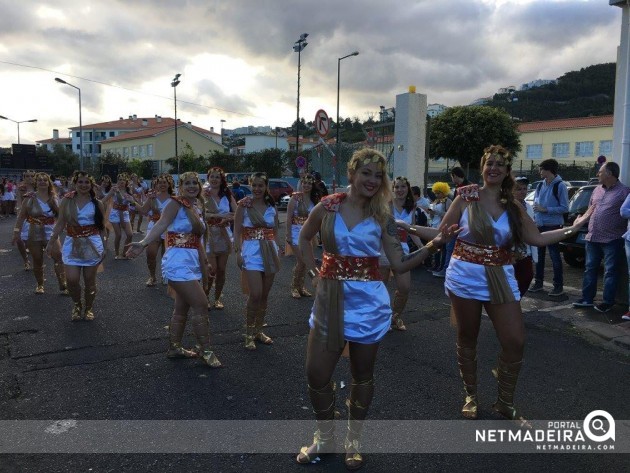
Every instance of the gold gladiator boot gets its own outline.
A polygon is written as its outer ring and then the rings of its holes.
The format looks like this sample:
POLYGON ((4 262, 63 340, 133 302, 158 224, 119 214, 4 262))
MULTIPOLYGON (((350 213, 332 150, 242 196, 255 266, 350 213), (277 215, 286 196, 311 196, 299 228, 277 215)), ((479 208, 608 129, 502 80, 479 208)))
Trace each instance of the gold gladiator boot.
POLYGON ((350 396, 347 402, 348 412, 348 424, 346 437, 344 443, 346 454, 344 462, 347 470, 357 470, 362 467, 364 461, 360 452, 361 446, 360 442, 362 436, 363 422, 366 418, 368 409, 371 402, 374 390, 373 378, 362 381, 355 381, 353 378, 350 396))
POLYGON ((85 312, 84 316, 85 320, 90 321, 94 320, 95 316, 93 310, 93 304, 95 299, 96 293, 96 287, 88 287, 86 286, 84 290, 85 305, 85 312))
POLYGON ((167 357, 171 359, 186 358, 193 358, 197 357, 197 353, 194 351, 185 349, 181 344, 185 329, 186 320, 187 316, 173 313, 169 326, 169 348, 167 352, 167 357))
POLYGON ((408 294, 402 295, 397 289, 394 293, 392 304, 392 313, 391 328, 401 331, 406 331, 407 329, 403 321, 400 316, 406 305, 408 297, 408 294))
POLYGON ((299 272, 297 266, 293 268, 292 277, 291 290, 291 294, 292 298, 298 299, 302 297, 300 289, 299 274, 299 272))
POLYGON ((460 374, 464 384, 464 388, 466 396, 464 405, 461 411, 463 416, 469 419, 477 419, 478 413, 477 384, 477 363, 476 348, 468 348, 457 345, 457 357, 460 370, 460 374))
POLYGON ((513 400, 519 374, 522 364, 522 360, 509 363, 505 361, 499 356, 496 370, 496 375, 498 383, 498 398, 492 407, 498 413, 507 419, 515 421, 520 427, 531 429, 531 424, 524 418, 520 414, 515 408, 513 400))
POLYGON ((308 389, 316 420, 317 429, 314 434, 313 443, 309 446, 305 446, 301 448, 295 460, 300 464, 309 464, 319 461, 319 455, 335 452, 335 440, 334 434, 335 426, 334 422, 335 412, 335 387, 334 383, 330 382, 320 389, 314 389, 309 384, 308 389))
POLYGON ((264 321, 266 313, 266 308, 256 310, 255 325, 255 329, 254 340, 262 343, 266 345, 270 345, 273 344, 273 340, 262 332, 262 329, 264 325, 264 321))
POLYGON ((256 350, 256 345, 254 341, 254 337, 256 332, 256 319, 257 309, 246 307, 245 311, 246 313, 246 323, 245 330, 246 328, 245 339, 245 345, 244 345, 247 350, 256 350))
POLYGON ((43 294, 45 293, 44 286, 44 270, 43 266, 39 266, 38 268, 37 266, 33 268, 34 275, 36 279, 37 285, 35 292, 37 294, 43 294))
POLYGON ((75 302, 73 308, 71 315, 71 320, 74 321, 78 321, 82 319, 82 304, 79 300, 79 302, 75 302))
POLYGON ((54 271, 56 275, 58 281, 60 293, 64 295, 69 295, 65 273, 65 271, 63 263, 54 263, 54 271))
POLYGON ((299 272, 298 279, 298 284, 299 292, 302 297, 312 297, 312 294, 305 288, 304 284, 306 272, 306 267, 305 267, 299 272))
POLYGON ((194 333, 200 348, 199 357, 209 368, 218 368, 222 366, 222 364, 211 349, 209 338, 209 322, 207 313, 193 313, 192 318, 192 324, 194 333))

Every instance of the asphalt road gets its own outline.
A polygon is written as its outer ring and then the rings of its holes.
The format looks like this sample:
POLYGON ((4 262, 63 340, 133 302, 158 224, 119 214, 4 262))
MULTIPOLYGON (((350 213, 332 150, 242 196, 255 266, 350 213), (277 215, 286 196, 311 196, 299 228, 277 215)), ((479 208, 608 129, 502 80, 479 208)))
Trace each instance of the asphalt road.
MULTIPOLYGON (((195 420, 293 421, 311 419, 303 367, 311 299, 293 300, 289 293, 291 258, 285 258, 271 293, 267 332, 276 343, 251 353, 243 349, 241 331, 246 298, 240 293, 237 268, 230 258, 224 311, 210 311, 213 346, 225 367, 219 370, 208 370, 194 360, 173 361, 165 358, 172 302, 163 287, 145 288, 146 270, 144 257, 131 261, 106 260, 106 270, 98 276, 95 322, 70 322, 71 300, 56 293, 52 264, 47 264, 47 294, 35 295, 33 274, 22 269, 17 251, 8 244, 14 220, 0 222, 0 420, 71 420, 190 421, 189 433, 195 437, 195 420)), ((614 351, 578 330, 571 320, 549 315, 555 304, 566 305, 572 295, 559 302, 540 295, 528 300, 526 356, 516 395, 517 404, 529 419, 582 419, 596 408, 608 411, 615 419, 630 419, 630 409, 627 399, 630 359, 626 353, 614 351)), ((390 333, 381 344, 375 375, 376 391, 369 418, 376 420, 458 421, 462 392, 455 356, 455 334, 449 323, 449 304, 440 281, 421 268, 412 272, 412 292, 404 317, 409 331, 390 333)), ((0 454, 0 471, 118 471, 186 472, 197 471, 305 471, 294 462, 294 454, 247 453, 248 449, 229 454, 168 454, 162 445, 149 453, 69 454, 0 454)), ((422 454, 391 453, 366 455, 365 471, 621 471, 628 471, 628 454, 447 454, 445 449, 422 454)), ((490 373, 499 350, 490 322, 484 317, 479 343, 480 420, 496 420, 489 407, 496 397, 496 383, 490 373)), ((345 471, 340 453, 306 469, 310 471, 345 471)), ((347 360, 342 359, 334 376, 338 384, 351 382, 347 360)), ((618 312, 603 318, 583 312, 578 317, 618 325, 618 312)), ((337 406, 343 413, 348 387, 341 389, 337 406)), ((295 437, 295 453, 311 439, 295 437)), ((259 438, 274 443, 273 433, 262 431, 259 438)), ((580 271, 568 269, 575 281, 581 281, 580 271)), ((118 452, 134 451, 132 441, 123 448, 118 452)), ((193 337, 187 333, 186 344, 193 345, 193 337)), ((616 439, 628 448, 628 439, 616 439)), ((173 434, 174 445, 183 437, 173 434)), ((7 442, 0 439, 0 452, 7 442)))

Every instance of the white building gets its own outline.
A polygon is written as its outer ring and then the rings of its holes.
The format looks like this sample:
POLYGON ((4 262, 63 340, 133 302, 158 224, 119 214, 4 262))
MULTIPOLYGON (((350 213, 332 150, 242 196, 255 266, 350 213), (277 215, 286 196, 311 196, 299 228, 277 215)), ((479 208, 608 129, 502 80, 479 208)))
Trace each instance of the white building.
POLYGON ((549 84, 558 82, 556 80, 552 80, 536 79, 538 80, 531 81, 527 83, 522 84, 519 90, 523 91, 524 90, 528 90, 534 88, 536 88, 549 84))
POLYGON ((266 149, 272 149, 277 148, 285 151, 289 151, 289 145, 287 137, 264 135, 247 135, 245 138, 245 144, 244 153, 249 153, 259 151, 266 149))
POLYGON ((433 118, 439 115, 445 111, 448 107, 442 104, 429 104, 427 107, 427 115, 432 118, 433 118))

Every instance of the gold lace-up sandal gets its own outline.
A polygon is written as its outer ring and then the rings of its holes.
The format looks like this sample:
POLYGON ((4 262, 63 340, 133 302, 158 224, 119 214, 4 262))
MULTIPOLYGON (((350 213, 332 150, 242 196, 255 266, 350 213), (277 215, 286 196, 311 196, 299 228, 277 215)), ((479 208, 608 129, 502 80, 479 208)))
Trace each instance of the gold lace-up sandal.
POLYGON ((477 419, 478 415, 477 380, 477 361, 476 348, 468 348, 457 345, 457 357, 460 370, 460 374, 464 384, 465 398, 465 402, 461 411, 463 416, 469 419, 477 419))
POLYGON ((302 297, 300 290, 299 276, 299 272, 297 268, 298 267, 294 267, 292 273, 291 294, 292 298, 298 299, 302 297))
POLYGON ((522 364, 522 360, 510 363, 505 361, 499 355, 497 368, 493 372, 497 379, 498 383, 498 398, 491 408, 507 419, 515 422, 519 427, 524 428, 531 429, 532 425, 518 412, 514 405, 513 400, 519 374, 522 364))
POLYGON ((35 293, 38 294, 43 294, 45 293, 44 286, 44 268, 42 267, 35 267, 33 270, 37 283, 37 288, 36 286, 35 293))
POLYGON ((82 318, 82 303, 80 302, 75 302, 73 308, 71 315, 71 320, 74 321, 80 321, 82 318))
POLYGON ((305 288, 304 284, 306 272, 306 267, 304 267, 298 274, 298 282, 297 286, 299 292, 302 297, 312 297, 312 293, 311 293, 305 288))
POLYGON ((316 420, 317 429, 314 434, 312 445, 302 447, 296 458, 297 463, 302 464, 316 463, 321 460, 320 455, 331 453, 335 452, 335 438, 334 434, 335 428, 334 420, 335 416, 335 387, 334 383, 330 382, 321 389, 314 389, 309 385, 308 390, 316 420))
POLYGON ((406 305, 408 297, 408 295, 402 295, 397 289, 394 293, 392 304, 392 313, 391 328, 400 331, 406 331, 407 329, 403 321, 400 316, 406 305))
POLYGON ((209 322, 207 313, 194 313, 192 316, 192 324, 194 333, 200 348, 198 355, 199 357, 205 364, 211 368, 219 368, 223 365, 221 363, 210 347, 209 326, 209 322))
POLYGON ((167 352, 167 358, 173 359, 190 358, 194 358, 199 355, 193 350, 188 350, 183 347, 181 343, 184 334, 186 321, 186 315, 173 314, 169 327, 169 348, 167 352))
POLYGON ((59 289, 60 293, 64 295, 69 295, 65 273, 65 269, 64 268, 63 263, 54 263, 54 271, 56 275, 58 281, 59 289))
POLYGON ((255 327, 255 331, 254 340, 262 343, 266 345, 270 345, 273 344, 273 340, 268 336, 262 332, 262 329, 266 322, 264 322, 266 313, 266 308, 256 310, 255 327))
POLYGON ((347 469, 352 471, 360 469, 365 462, 361 453, 361 441, 363 426, 363 422, 367 416, 367 412, 372 400, 374 389, 373 378, 361 381, 355 381, 353 378, 350 396, 346 403, 348 410, 348 418, 347 433, 344 442, 344 446, 346 453, 344 462, 347 469))
POLYGON ((256 310, 247 306, 245 310, 246 314, 246 323, 245 330, 246 328, 245 339, 245 345, 244 345, 247 350, 256 350, 256 345, 254 341, 254 337, 256 332, 256 326, 255 328, 257 308, 256 310))
POLYGON ((85 287, 84 292, 84 297, 86 306, 84 316, 85 320, 90 321, 94 320, 95 316, 93 310, 93 305, 96 295, 96 287, 85 287))

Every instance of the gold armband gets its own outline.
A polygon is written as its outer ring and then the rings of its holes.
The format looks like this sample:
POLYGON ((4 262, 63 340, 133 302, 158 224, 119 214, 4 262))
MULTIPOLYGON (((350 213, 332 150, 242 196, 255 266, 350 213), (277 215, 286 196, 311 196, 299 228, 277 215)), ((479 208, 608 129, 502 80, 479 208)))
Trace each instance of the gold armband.
POLYGON ((21 231, 22 230, 18 227, 14 227, 13 232, 17 232, 20 233, 21 231))
POLYGON ((565 231, 564 230, 563 235, 566 237, 572 234, 574 230, 570 229, 565 231))
POLYGON ((318 276, 319 276, 319 273, 312 269, 311 269, 307 271, 307 274, 313 279, 318 276))

